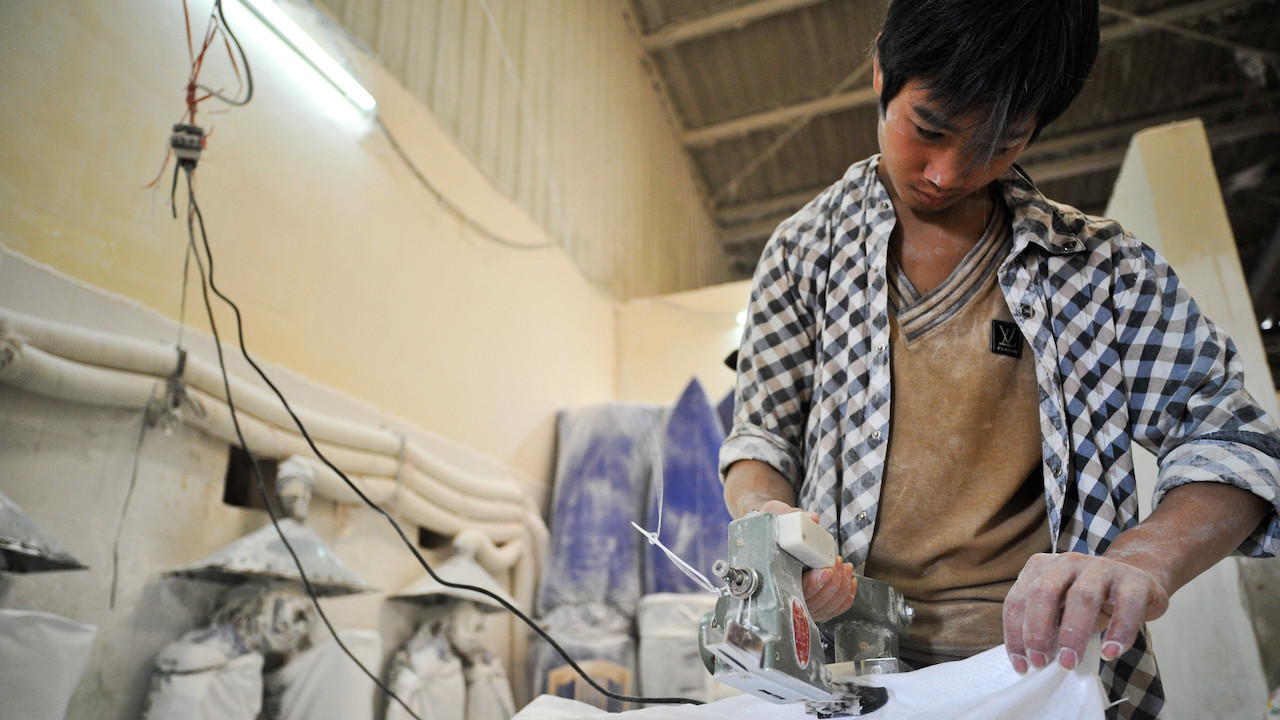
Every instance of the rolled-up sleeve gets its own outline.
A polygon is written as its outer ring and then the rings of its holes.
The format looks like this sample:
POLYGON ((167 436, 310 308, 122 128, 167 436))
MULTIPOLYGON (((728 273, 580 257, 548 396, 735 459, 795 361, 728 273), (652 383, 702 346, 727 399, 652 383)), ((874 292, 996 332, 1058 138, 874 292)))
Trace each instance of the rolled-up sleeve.
POLYGON ((766 246, 755 273, 737 365, 734 425, 720 451, 719 464, 722 481, 729 466, 742 459, 758 460, 773 467, 799 489, 804 472, 802 452, 813 374, 814 323, 810 297, 815 280, 797 272, 796 252, 806 230, 785 221, 766 246))
POLYGON ((1233 343, 1202 312, 1165 262, 1149 248, 1139 246, 1117 266, 1121 292, 1117 294, 1125 376, 1129 379, 1129 401, 1133 436, 1137 442, 1158 456, 1159 470, 1154 501, 1156 505, 1171 489, 1192 482, 1216 482, 1230 484, 1257 495, 1271 504, 1272 511, 1236 552, 1261 557, 1280 554, 1280 429, 1244 387, 1242 362, 1233 343))

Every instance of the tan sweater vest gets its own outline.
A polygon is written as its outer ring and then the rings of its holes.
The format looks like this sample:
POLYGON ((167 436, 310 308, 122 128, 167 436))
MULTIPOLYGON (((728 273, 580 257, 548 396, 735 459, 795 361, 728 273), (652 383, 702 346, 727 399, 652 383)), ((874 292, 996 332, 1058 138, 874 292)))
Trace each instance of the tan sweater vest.
POLYGON ((942 285, 919 297, 897 267, 891 294, 897 308, 891 313, 892 411, 888 457, 866 575, 900 587, 917 613, 908 638, 902 645, 904 661, 916 666, 969 656, 1003 643, 1002 603, 1029 556, 1051 550, 1041 470, 1041 436, 1033 352, 1023 345, 996 279, 995 268, 1008 249, 1008 217, 998 212, 982 239, 942 285))

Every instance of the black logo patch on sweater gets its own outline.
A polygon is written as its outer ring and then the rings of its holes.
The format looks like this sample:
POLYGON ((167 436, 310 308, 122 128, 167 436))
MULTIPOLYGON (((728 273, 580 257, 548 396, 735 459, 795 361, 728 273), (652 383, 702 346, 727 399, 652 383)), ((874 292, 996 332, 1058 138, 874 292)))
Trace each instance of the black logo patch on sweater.
POLYGON ((991 352, 1016 358, 1021 358, 1023 345, 1023 336, 1015 323, 996 320, 992 320, 991 341, 991 352))

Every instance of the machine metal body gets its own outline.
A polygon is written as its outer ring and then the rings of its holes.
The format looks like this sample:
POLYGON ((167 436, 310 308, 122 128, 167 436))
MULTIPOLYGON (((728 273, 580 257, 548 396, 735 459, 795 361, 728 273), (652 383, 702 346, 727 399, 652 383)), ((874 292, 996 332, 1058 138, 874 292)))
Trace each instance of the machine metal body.
POLYGON ((813 620, 805 603, 800 578, 805 569, 832 566, 836 556, 835 540, 802 512, 787 514, 753 513, 730 523, 728 530, 728 557, 712 569, 729 588, 700 624, 699 641, 704 663, 716 679, 743 691, 775 702, 810 701, 809 711, 824 717, 839 714, 864 714, 884 704, 884 690, 858 685, 856 677, 898 671, 898 644, 912 620, 912 612, 896 587, 859 575, 852 608, 821 625, 813 620))

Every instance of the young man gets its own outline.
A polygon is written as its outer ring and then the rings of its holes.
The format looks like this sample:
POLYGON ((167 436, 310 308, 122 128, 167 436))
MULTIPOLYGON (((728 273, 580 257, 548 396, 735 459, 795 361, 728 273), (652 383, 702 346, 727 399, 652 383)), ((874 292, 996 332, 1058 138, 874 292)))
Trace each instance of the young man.
POLYGON ((1264 556, 1280 551, 1280 432, 1244 390, 1236 348, 1202 314, 1163 260, 1116 225, 1047 200, 1012 162, 1040 130, 1067 108, 1085 81, 1098 49, 1097 0, 891 0, 876 48, 874 86, 880 94, 879 155, 852 166, 843 178, 777 229, 757 269, 740 356, 735 425, 720 454, 726 501, 735 518, 752 510, 812 512, 837 538, 846 561, 805 575, 806 596, 815 617, 831 617, 851 603, 854 571, 898 585, 918 612, 902 658, 914 667, 964 657, 1004 643, 1018 672, 1056 662, 1074 668, 1093 633, 1102 632, 1103 676, 1121 718, 1162 717, 1163 693, 1142 623, 1163 614, 1170 594, 1233 550, 1264 556), (1160 458, 1155 511, 1139 524, 1130 445, 1136 442, 1160 458))

